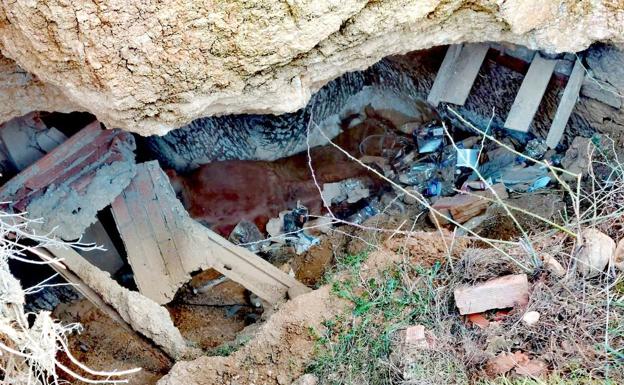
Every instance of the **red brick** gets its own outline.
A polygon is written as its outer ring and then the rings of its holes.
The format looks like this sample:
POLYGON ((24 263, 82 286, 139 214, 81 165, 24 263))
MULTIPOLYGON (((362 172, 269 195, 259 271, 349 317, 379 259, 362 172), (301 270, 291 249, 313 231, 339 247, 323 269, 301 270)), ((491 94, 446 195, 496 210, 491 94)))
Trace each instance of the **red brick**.
POLYGON ((462 315, 482 312, 493 309, 500 309, 526 305, 528 302, 528 279, 525 273, 516 275, 509 275, 497 278, 472 286, 460 286, 454 290, 454 295, 456 304, 459 310, 462 315))

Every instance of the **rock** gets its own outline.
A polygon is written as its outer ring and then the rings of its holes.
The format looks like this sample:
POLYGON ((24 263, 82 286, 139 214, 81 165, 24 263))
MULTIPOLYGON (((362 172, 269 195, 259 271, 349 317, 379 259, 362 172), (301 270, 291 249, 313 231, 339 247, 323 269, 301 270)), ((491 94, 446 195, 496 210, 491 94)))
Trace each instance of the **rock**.
MULTIPOLYGON (((564 169, 576 174, 582 174, 587 172, 589 161, 589 154, 591 143, 591 139, 582 137, 576 137, 566 152, 564 157, 562 158, 561 163, 564 169)), ((573 176, 564 173, 561 175, 564 180, 572 182, 576 180, 573 176)))
POLYGON ((527 326, 534 326, 539 321, 540 317, 540 313, 536 311, 530 311, 526 313, 523 315, 522 320, 527 326))
POLYGON ((542 256, 543 265, 545 269, 555 276, 560 278, 566 276, 566 270, 555 258, 548 254, 542 256))
POLYGON ((304 374, 304 375, 300 377, 291 384, 293 385, 317 385, 319 380, 315 375, 311 374, 304 374))
POLYGON ((624 238, 618 242, 614 255, 613 259, 613 263, 620 271, 624 271, 624 238))
POLYGON ((518 306, 522 306, 528 304, 528 279, 526 274, 518 274, 500 277, 472 286, 460 286, 454 290, 455 301, 461 315, 483 312, 492 309, 500 309, 518 306))
POLYGON ((514 354, 507 352, 502 352, 495 357, 491 359, 487 362, 485 370, 489 376, 493 377, 507 373, 515 367, 517 360, 514 354))
POLYGON ((129 129, 144 135, 161 134, 201 116, 251 112, 281 113, 301 108, 318 88, 341 74, 370 66, 386 56, 451 43, 489 41, 508 41, 550 51, 579 52, 595 41, 622 41, 624 32, 621 27, 622 9, 616 6, 559 7, 559 0, 505 2, 502 6, 465 0, 410 0, 403 2, 369 2, 360 0, 300 2, 263 2, 244 5, 239 2, 211 5, 173 0, 155 2, 127 1, 122 8, 114 1, 104 0, 97 3, 68 2, 8 3, 0 6, 0 45, 8 73, 19 72, 17 76, 5 75, 16 90, 1 106, 0 121, 33 110, 78 109, 91 111, 108 126, 129 129), (129 8, 142 17, 127 17, 129 8))
POLYGON ((595 229, 584 229, 581 234, 582 243, 575 256, 579 272, 583 275, 589 278, 600 275, 614 258, 616 246, 615 242, 607 235, 595 229))
POLYGON ((332 229, 332 218, 325 216, 317 218, 307 221, 304 225, 304 231, 309 235, 314 236, 318 236, 322 234, 328 234, 332 229))

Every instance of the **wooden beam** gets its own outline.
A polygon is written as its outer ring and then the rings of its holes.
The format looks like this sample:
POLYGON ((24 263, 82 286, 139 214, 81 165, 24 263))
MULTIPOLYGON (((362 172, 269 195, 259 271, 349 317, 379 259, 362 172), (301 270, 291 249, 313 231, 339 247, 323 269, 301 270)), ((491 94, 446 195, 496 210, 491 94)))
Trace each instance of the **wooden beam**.
POLYGON ((461 43, 456 45, 450 45, 447 50, 447 51, 428 96, 427 100, 432 106, 437 107, 444 95, 445 89, 453 75, 453 70, 455 63, 461 52, 463 46, 461 43))
POLYGON ((447 102, 459 105, 463 105, 467 98, 481 66, 489 48, 488 44, 480 43, 475 44, 463 44, 449 46, 446 54, 427 99, 429 103, 436 107, 438 106, 439 102, 447 102))
POLYGON ((550 129, 546 141, 546 143, 549 148, 555 148, 559 143, 571 114, 578 100, 579 93, 585 77, 585 71, 582 64, 578 58, 575 63, 566 86, 561 100, 558 107, 550 129))
POLYGON ((289 288, 304 286, 296 280, 248 250, 231 243, 192 219, 177 198, 166 175, 155 161, 137 165, 137 175, 123 192, 112 204, 112 212, 125 245, 129 262, 133 270, 138 288, 146 296, 161 304, 170 301, 181 286, 191 278, 189 273, 213 267, 222 274, 245 287, 270 303, 275 303, 284 299, 289 288))
POLYGON ((554 70, 557 61, 542 58, 539 53, 536 53, 512 106, 504 126, 505 128, 521 132, 528 132, 531 123, 536 113, 547 86, 554 70))
POLYGON ((465 44, 462 49, 460 54, 455 63, 451 80, 446 84, 445 91, 441 101, 459 105, 464 105, 484 60, 489 48, 489 44, 480 43, 476 44, 465 44))

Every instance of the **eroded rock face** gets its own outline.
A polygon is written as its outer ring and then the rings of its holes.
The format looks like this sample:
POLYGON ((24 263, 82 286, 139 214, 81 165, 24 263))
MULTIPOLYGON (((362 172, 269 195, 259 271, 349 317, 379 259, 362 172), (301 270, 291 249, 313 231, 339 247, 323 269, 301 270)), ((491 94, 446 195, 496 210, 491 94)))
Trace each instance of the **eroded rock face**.
POLYGON ((18 107, 0 109, 0 120, 5 120, 27 109, 61 110, 69 108, 89 110, 110 127, 118 127, 145 134, 164 133, 199 117, 218 114, 253 112, 278 113, 293 111, 305 105, 311 94, 328 81, 346 72, 367 67, 385 56, 438 45, 468 41, 507 41, 552 51, 577 51, 596 41, 622 42, 624 35, 624 10, 619 1, 539 0, 443 0, 366 1, 362 0, 283 1, 256 0, 249 2, 216 0, 205 2, 177 0, 104 0, 99 2, 18 0, 0 5, 0 51, 16 63, 2 61, 35 75, 25 86, 29 92, 16 93, 10 104, 18 107))

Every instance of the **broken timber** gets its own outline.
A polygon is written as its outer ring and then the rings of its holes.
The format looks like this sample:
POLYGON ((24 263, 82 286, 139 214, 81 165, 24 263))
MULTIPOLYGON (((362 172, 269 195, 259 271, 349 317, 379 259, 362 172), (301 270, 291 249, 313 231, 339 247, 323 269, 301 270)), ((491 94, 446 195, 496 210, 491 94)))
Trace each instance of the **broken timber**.
POLYGON ((536 53, 524 79, 505 122, 504 127, 507 129, 523 132, 528 132, 531 123, 536 113, 556 65, 557 61, 542 58, 539 53, 536 53))
POLYGON ((489 48, 488 44, 479 43, 477 44, 461 44, 449 46, 446 54, 427 99, 428 102, 436 108, 440 102, 446 102, 460 105, 464 105, 489 48))
POLYGON ((555 148, 559 143, 571 114, 577 101, 585 76, 585 71, 582 64, 579 59, 577 59, 570 75, 561 100, 558 107, 553 121, 546 140, 546 143, 549 148, 555 148))
POLYGON ((296 280, 248 250, 231 243, 192 219, 176 197, 167 177, 155 160, 137 165, 137 175, 123 192, 112 204, 113 214, 127 251, 129 262, 133 270, 138 288, 146 296, 161 304, 171 300, 180 286, 191 279, 190 273, 202 269, 213 268, 270 303, 275 303, 283 299, 290 288, 304 286, 296 280))
POLYGON ((21 172, 0 188, 0 201, 6 209, 22 212, 28 211, 31 218, 46 218, 45 222, 36 225, 36 231, 45 233, 53 231, 55 235, 68 240, 78 239, 87 227, 95 222, 97 212, 108 205, 125 188, 136 171, 134 156, 135 143, 133 137, 128 133, 116 130, 103 130, 98 121, 87 126, 33 164, 21 172))

